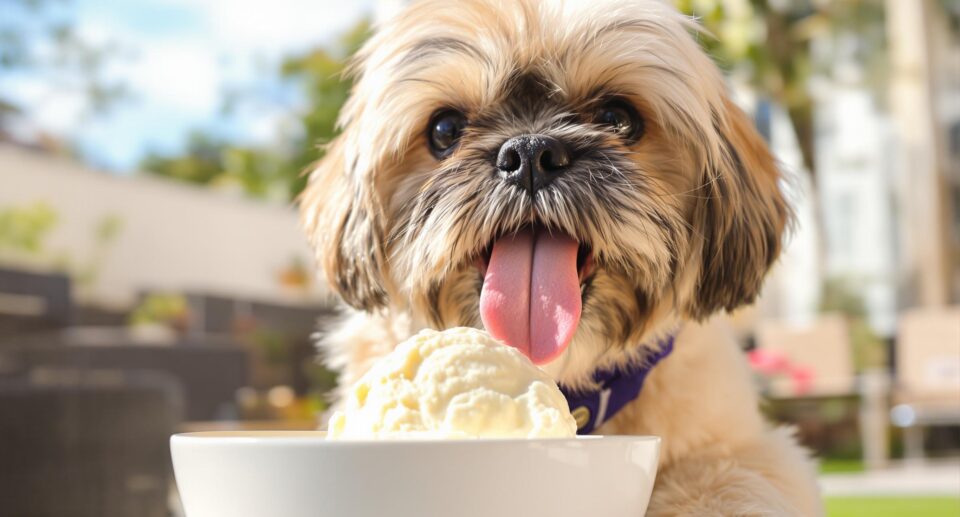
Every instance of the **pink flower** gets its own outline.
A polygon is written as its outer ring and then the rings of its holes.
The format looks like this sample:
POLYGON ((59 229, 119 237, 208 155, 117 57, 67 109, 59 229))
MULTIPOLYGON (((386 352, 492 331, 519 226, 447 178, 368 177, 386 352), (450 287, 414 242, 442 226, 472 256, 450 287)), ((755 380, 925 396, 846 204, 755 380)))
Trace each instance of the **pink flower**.
POLYGON ((791 369, 790 374, 793 384, 794 391, 796 395, 803 395, 809 392, 811 388, 814 375, 812 369, 805 367, 798 366, 791 369))
POLYGON ((785 354, 776 350, 762 349, 754 349, 748 353, 748 357, 749 363, 752 369, 766 375, 773 375, 778 373, 785 372, 789 369, 789 362, 785 354))

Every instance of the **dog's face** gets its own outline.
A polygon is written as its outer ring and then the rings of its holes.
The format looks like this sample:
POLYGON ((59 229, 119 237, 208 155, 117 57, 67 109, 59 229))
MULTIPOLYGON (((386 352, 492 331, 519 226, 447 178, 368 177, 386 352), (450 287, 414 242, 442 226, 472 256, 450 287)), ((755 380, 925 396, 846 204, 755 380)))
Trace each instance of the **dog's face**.
POLYGON ((357 83, 340 117, 343 130, 313 174, 300 208, 328 280, 350 306, 369 311, 386 308, 408 311, 423 324, 436 327, 483 326, 571 385, 587 383, 592 369, 629 358, 680 318, 699 318, 752 301, 769 266, 776 257, 788 215, 774 161, 748 119, 729 100, 720 73, 692 39, 693 23, 659 1, 562 2, 475 0, 457 2, 419 1, 391 21, 363 48, 356 64, 357 83))

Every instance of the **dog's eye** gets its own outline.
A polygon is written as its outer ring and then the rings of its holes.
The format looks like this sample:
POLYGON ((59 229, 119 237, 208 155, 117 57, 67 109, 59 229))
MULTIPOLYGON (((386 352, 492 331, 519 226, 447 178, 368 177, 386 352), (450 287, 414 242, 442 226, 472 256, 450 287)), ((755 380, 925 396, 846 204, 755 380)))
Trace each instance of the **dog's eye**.
POLYGON ((603 105, 598 111, 595 118, 595 123, 609 127, 613 132, 626 139, 631 140, 639 138, 642 134, 644 125, 643 120, 632 106, 620 100, 615 100, 603 105))
POLYGON ((446 156, 457 143, 466 125, 466 119, 462 113, 454 110, 445 110, 436 114, 431 120, 428 130, 428 135, 431 148, 435 156, 439 158, 446 156))

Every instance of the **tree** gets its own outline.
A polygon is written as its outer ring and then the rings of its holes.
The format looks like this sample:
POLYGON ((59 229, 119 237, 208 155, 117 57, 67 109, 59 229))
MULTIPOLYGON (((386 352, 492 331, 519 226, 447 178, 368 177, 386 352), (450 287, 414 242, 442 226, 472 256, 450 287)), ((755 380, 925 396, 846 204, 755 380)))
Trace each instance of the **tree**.
MULTIPOLYGON (((236 184, 251 196, 262 197, 282 190, 282 196, 293 200, 306 184, 305 170, 324 155, 322 143, 329 141, 336 133, 336 120, 340 109, 348 95, 353 82, 343 75, 346 63, 368 37, 370 30, 370 21, 363 20, 338 39, 333 48, 320 48, 285 59, 278 70, 281 80, 296 84, 302 91, 305 101, 303 108, 297 115, 297 130, 286 151, 263 147, 234 145, 208 133, 196 131, 190 135, 186 151, 177 155, 148 154, 141 162, 141 167, 147 172, 203 185, 236 184)), ((240 95, 230 98, 230 104, 234 105, 251 100, 240 95)))
POLYGON ((286 172, 291 183, 291 197, 296 197, 306 184, 305 169, 323 156, 322 144, 330 141, 336 133, 336 122, 340 109, 345 102, 352 87, 352 80, 344 75, 345 65, 351 55, 356 53, 369 36, 371 27, 369 20, 363 20, 339 38, 338 49, 332 52, 321 48, 287 60, 282 67, 283 76, 299 81, 308 97, 308 104, 301 117, 302 136, 296 147, 298 151, 293 157, 286 172))
POLYGON ((879 89, 883 88, 885 34, 883 0, 835 0, 827 2, 812 0, 674 0, 681 10, 697 17, 715 38, 707 37, 703 43, 722 65, 746 76, 757 91, 785 109, 795 131, 805 166, 815 179, 814 96, 810 82, 815 75, 832 76, 834 63, 815 52, 814 40, 835 42, 848 36, 855 39, 850 58, 862 64, 866 85, 879 89))
MULTIPOLYGON (((104 73, 105 65, 117 57, 120 49, 113 44, 96 45, 81 37, 75 30, 68 11, 72 0, 0 0, 0 8, 3 14, 0 18, 0 73, 28 72, 34 76, 41 77, 52 93, 63 92, 81 92, 87 101, 87 115, 101 115, 126 96, 127 91, 124 83, 107 79, 104 73)), ((13 121, 23 113, 23 107, 0 91, 0 140, 10 138, 8 130, 13 121)))
POLYGON ((154 152, 149 152, 141 161, 141 168, 147 172, 187 182, 203 185, 208 184, 222 174, 225 169, 223 155, 227 147, 227 143, 211 135, 195 130, 189 137, 185 152, 181 155, 169 156, 154 152))

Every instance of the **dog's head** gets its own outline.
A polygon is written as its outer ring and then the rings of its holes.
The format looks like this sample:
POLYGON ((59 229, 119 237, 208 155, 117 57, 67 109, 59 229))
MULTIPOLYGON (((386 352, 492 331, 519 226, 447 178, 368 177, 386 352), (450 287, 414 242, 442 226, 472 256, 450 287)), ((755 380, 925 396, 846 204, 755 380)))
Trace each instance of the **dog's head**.
POLYGON ((625 359, 678 318, 699 318, 752 301, 778 251, 789 212, 779 188, 781 177, 765 145, 746 116, 730 100, 719 71, 692 38, 697 26, 673 9, 656 1, 564 2, 474 0, 455 2, 420 0, 385 25, 358 54, 355 87, 340 117, 343 133, 330 144, 301 201, 302 214, 329 282, 349 305, 367 311, 389 308, 408 311, 423 323, 434 327, 483 326, 571 384, 586 383, 594 367, 625 359))

